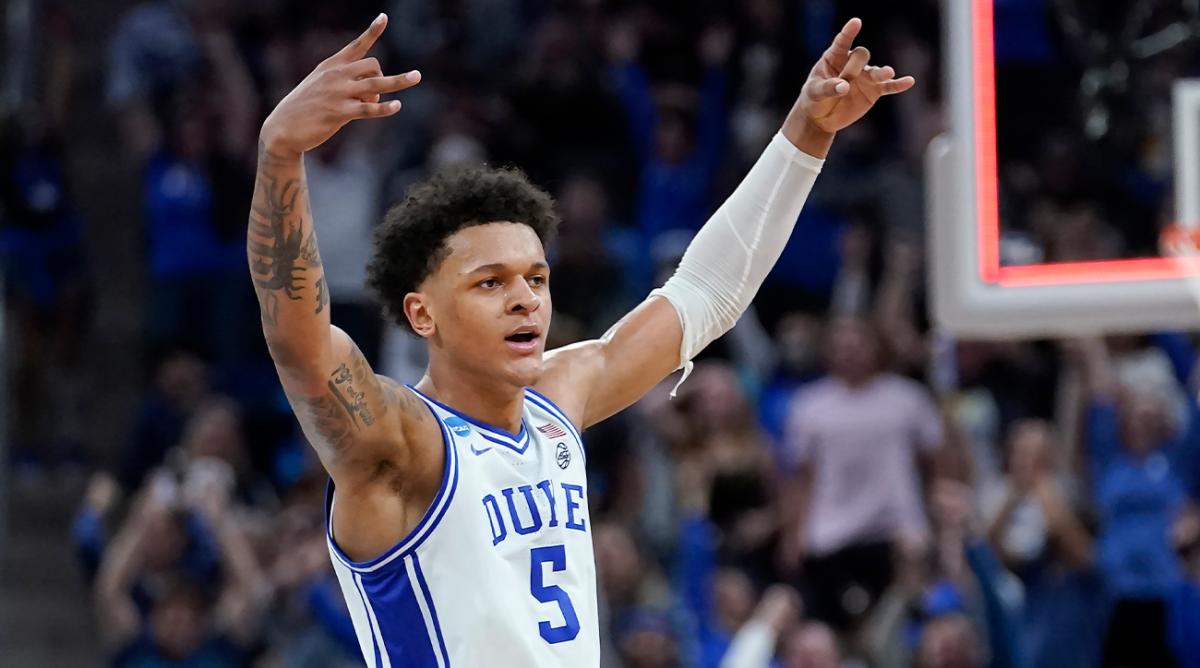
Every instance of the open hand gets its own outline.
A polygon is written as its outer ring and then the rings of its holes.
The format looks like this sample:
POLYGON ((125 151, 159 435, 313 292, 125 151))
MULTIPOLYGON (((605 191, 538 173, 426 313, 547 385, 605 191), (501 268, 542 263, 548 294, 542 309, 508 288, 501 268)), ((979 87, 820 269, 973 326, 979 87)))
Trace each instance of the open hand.
POLYGON ((400 91, 416 85, 422 77, 416 70, 404 74, 384 76, 377 58, 365 56, 387 26, 387 16, 381 13, 361 35, 321 63, 277 105, 264 123, 261 139, 268 150, 296 155, 314 149, 351 121, 364 118, 378 118, 394 115, 401 107, 399 100, 380 101, 381 95, 400 91))
POLYGON ((870 52, 863 46, 853 47, 853 42, 863 25, 859 18, 851 18, 813 68, 795 105, 810 122, 825 132, 833 133, 852 124, 864 115, 881 96, 900 93, 909 89, 916 83, 912 76, 897 78, 895 70, 889 66, 876 67, 869 65, 870 52))

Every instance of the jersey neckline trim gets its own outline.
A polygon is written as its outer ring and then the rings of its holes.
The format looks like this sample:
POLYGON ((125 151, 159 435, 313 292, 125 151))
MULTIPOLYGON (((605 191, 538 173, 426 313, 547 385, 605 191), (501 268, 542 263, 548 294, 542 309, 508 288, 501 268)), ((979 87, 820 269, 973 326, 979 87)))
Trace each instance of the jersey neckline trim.
POLYGON ((564 423, 582 445, 581 430, 569 419, 565 413, 555 402, 545 395, 527 386, 526 391, 542 402, 533 402, 541 406, 564 422, 564 423))
MULTIPOLYGON (((373 572, 387 565, 397 558, 413 552, 428 538, 444 516, 454 495, 458 481, 458 458, 454 440, 447 428, 438 417, 432 406, 427 403, 426 406, 437 421, 442 433, 446 462, 442 481, 435 498, 416 526, 394 546, 377 557, 365 562, 357 562, 348 557, 336 543, 332 530, 332 516, 334 493, 334 485, 332 478, 327 486, 326 503, 326 528, 327 540, 337 558, 347 567, 356 572, 373 572)), ((418 396, 427 401, 433 401, 417 391, 418 396)))
POLYGON ((527 394, 526 397, 528 401, 541 408, 552 416, 563 422, 567 429, 577 442, 583 460, 586 466, 586 450, 580 432, 575 424, 568 418, 563 410, 548 397, 531 388, 527 387, 526 390, 527 394))
POLYGON ((519 453, 524 453, 528 446, 529 440, 529 434, 522 416, 521 427, 519 434, 514 434, 504 429, 472 417, 423 393, 412 385, 405 385, 429 402, 466 421, 479 430, 484 437, 499 444, 508 446, 519 453))

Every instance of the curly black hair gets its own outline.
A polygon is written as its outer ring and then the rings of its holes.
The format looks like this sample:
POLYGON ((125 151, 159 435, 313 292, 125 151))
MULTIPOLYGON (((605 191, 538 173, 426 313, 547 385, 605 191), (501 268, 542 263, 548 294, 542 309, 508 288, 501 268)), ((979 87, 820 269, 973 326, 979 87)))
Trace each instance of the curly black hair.
POLYGON ((534 230, 544 246, 553 240, 559 221, 552 198, 534 184, 517 168, 491 168, 484 166, 456 166, 440 170, 427 180, 409 188, 403 201, 389 210, 375 232, 373 253, 367 267, 367 285, 383 308, 385 316, 403 326, 408 324, 403 305, 404 296, 416 290, 447 256, 446 240, 461 229, 492 222, 505 221, 525 224, 534 230))

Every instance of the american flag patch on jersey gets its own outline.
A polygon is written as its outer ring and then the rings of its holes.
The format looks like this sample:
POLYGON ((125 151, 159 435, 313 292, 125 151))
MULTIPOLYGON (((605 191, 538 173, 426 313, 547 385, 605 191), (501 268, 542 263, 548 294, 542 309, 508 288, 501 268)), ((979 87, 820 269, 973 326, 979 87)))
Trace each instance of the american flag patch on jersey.
POLYGON ((556 425, 551 423, 547 423, 537 427, 538 431, 551 438, 561 438, 567 436, 567 433, 563 429, 556 425))

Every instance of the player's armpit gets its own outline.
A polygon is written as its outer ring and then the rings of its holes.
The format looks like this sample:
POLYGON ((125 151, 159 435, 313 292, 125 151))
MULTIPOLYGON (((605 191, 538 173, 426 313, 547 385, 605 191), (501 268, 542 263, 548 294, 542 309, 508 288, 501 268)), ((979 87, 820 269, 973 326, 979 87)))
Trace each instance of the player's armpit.
POLYGON ((679 367, 682 330, 678 314, 666 299, 651 296, 614 325, 603 338, 574 344, 549 352, 546 357, 543 378, 538 384, 538 389, 556 401, 581 428, 586 428, 607 418, 636 402, 679 367))

